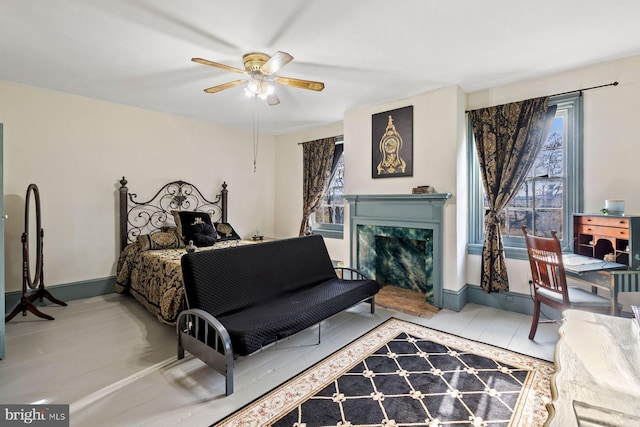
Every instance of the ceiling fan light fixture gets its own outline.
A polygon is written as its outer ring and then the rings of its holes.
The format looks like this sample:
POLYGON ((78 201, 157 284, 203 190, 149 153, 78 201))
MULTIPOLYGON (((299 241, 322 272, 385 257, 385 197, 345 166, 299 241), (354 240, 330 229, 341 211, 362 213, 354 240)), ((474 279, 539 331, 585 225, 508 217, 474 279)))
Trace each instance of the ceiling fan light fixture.
POLYGON ((275 88, 268 83, 266 82, 262 82, 262 84, 260 87, 260 96, 264 95, 265 99, 268 95, 272 95, 275 90, 275 88))
POLYGON ((275 88, 267 82, 254 79, 250 79, 247 84, 244 90, 247 97, 258 97, 263 100, 274 93, 275 88))
POLYGON ((276 105, 281 102, 275 94, 274 83, 286 86, 316 91, 322 91, 325 83, 273 75, 294 59, 292 56, 284 52, 278 51, 272 56, 257 52, 248 53, 243 56, 244 70, 200 58, 192 58, 193 62, 247 75, 247 80, 236 80, 205 89, 206 93, 216 93, 240 85, 245 85, 244 92, 247 97, 256 97, 267 101, 269 105, 276 105))
POLYGON ((246 88, 245 86, 245 92, 248 97, 253 97, 258 95, 261 91, 261 82, 253 78, 248 81, 246 88))
POLYGON ((268 96, 273 94, 275 90, 274 86, 273 86, 268 83, 263 81, 262 83, 261 81, 260 93, 259 91, 258 96, 263 100, 267 98, 268 96))

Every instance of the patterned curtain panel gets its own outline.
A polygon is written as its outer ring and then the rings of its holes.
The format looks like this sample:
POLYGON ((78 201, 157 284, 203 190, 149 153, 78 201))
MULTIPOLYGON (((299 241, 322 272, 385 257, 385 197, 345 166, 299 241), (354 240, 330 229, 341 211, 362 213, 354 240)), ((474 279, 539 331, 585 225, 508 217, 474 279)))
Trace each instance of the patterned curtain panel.
POLYGON ((330 180, 335 148, 337 137, 332 137, 319 140, 303 143, 303 215, 299 233, 300 237, 307 233, 310 215, 317 209, 322 198, 329 184, 330 180))
POLYGON ((504 209, 523 182, 534 163, 538 153, 548 135, 556 110, 556 106, 548 106, 548 97, 545 97, 470 111, 470 114, 484 187, 490 210, 485 214, 486 237, 483 248, 481 286, 485 293, 504 292, 509 290, 500 226, 504 219, 504 209))

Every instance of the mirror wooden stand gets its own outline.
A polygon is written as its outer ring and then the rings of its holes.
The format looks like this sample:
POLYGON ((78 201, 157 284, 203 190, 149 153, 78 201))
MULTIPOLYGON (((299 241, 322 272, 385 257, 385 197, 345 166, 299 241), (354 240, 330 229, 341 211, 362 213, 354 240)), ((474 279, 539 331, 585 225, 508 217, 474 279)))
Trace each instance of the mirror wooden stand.
POLYGON ((43 276, 43 241, 44 233, 41 223, 41 218, 40 199, 38 187, 34 184, 30 184, 27 189, 25 204, 25 228, 21 239, 23 247, 23 280, 21 301, 7 317, 6 315, 5 322, 9 321, 20 312, 26 317, 27 311, 31 312, 37 316, 49 320, 55 320, 52 316, 46 314, 40 311, 33 303, 37 298, 42 303, 45 298, 54 303, 59 305, 66 306, 66 303, 55 298, 45 288, 43 276), (29 250, 30 196, 33 192, 35 207, 35 215, 36 231, 35 236, 36 254, 35 273, 32 280, 29 257, 29 250), (37 286, 37 290, 27 296, 28 288, 35 289, 37 286))

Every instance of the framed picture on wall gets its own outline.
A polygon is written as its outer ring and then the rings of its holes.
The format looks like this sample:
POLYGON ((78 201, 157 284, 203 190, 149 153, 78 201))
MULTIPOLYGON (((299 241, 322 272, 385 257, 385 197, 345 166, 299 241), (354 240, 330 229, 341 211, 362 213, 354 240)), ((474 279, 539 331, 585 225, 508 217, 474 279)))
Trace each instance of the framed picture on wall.
POLYGON ((372 115, 372 178, 383 178, 413 176, 413 106, 405 107, 372 115))

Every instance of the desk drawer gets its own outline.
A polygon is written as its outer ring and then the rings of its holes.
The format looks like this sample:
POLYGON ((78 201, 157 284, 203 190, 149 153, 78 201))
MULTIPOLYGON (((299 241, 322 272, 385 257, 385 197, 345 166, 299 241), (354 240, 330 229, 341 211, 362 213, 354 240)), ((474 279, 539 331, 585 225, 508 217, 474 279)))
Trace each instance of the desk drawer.
POLYGON ((583 216, 578 219, 579 224, 584 225, 590 225, 612 227, 629 228, 629 222, 628 218, 611 217, 591 216, 583 216))
POLYGON ((577 228, 579 228, 578 232, 582 234, 590 234, 596 236, 603 236, 615 238, 629 239, 629 229, 627 228, 610 227, 593 225, 586 225, 582 224, 577 228))

